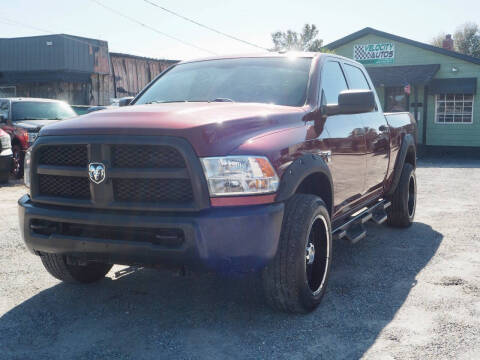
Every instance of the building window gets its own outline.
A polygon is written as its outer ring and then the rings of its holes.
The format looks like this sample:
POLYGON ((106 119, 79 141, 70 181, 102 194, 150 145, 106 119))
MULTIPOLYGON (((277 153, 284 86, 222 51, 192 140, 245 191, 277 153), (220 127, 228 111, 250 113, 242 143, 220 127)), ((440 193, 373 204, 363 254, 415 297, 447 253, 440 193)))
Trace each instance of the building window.
POLYGON ((473 123, 473 95, 469 94, 440 94, 436 96, 436 108, 435 123, 473 123))

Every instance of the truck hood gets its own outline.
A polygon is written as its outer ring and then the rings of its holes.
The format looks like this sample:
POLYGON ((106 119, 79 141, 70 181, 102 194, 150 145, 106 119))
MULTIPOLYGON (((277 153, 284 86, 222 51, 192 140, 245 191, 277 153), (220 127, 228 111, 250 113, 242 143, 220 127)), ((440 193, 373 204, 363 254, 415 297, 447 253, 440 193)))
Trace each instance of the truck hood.
POLYGON ((55 123, 42 129, 40 136, 110 135, 158 135, 177 136, 187 139, 192 145, 199 156, 225 155, 248 140, 254 137, 283 129, 304 125, 301 121, 306 112, 305 108, 253 103, 226 103, 185 102, 181 103, 171 103, 129 106, 113 110, 104 110, 92 113, 76 118, 55 123))
POLYGON ((21 120, 19 121, 15 121, 14 123, 15 127, 23 128, 24 129, 28 131, 30 131, 34 130, 39 131, 43 126, 55 123, 59 120, 21 120))

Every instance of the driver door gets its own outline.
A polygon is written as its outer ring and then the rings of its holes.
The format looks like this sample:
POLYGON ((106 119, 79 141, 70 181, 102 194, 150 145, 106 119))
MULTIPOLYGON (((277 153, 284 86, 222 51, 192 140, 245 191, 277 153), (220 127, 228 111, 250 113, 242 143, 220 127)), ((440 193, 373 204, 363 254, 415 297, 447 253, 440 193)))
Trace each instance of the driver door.
MULTIPOLYGON (((365 132, 361 116, 354 114, 340 114, 326 117, 325 127, 328 133, 328 138, 324 140, 331 155, 331 160, 328 164, 332 175, 334 188, 334 214, 340 214, 348 211, 353 203, 362 197, 365 185, 366 167, 366 151, 365 132)), ((341 63, 333 58, 324 63, 321 74, 321 87, 322 105, 338 103, 338 96, 341 91, 349 89, 347 83, 341 63)))

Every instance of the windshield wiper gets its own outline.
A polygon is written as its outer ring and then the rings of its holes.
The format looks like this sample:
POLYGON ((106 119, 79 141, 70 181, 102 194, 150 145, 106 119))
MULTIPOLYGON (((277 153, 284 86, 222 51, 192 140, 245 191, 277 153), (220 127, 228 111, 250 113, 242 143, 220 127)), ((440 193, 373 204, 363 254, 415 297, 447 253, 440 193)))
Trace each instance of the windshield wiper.
POLYGON ((207 101, 210 102, 235 102, 235 101, 229 98, 216 98, 212 100, 207 101))
POLYGON ((193 102, 235 102, 235 101, 229 98, 216 98, 212 100, 172 100, 168 101, 154 100, 144 103, 147 104, 153 104, 172 103, 181 103, 186 102, 184 103, 193 102))
POLYGON ((178 100, 164 101, 160 101, 154 100, 152 101, 147 102, 144 104, 155 104, 168 103, 185 102, 190 102, 186 100, 178 100))

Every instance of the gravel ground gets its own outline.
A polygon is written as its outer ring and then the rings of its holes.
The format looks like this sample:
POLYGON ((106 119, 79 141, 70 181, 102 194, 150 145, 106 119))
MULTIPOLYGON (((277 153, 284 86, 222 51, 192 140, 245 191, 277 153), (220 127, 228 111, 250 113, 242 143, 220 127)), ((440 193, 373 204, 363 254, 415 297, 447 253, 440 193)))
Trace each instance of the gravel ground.
POLYGON ((480 160, 431 159, 420 161, 418 171, 418 201, 416 223, 405 231, 370 225, 368 238, 353 246, 340 242, 335 244, 332 276, 322 305, 312 314, 299 316, 277 313, 269 309, 261 300, 258 284, 251 278, 219 278, 212 275, 191 275, 181 278, 169 272, 146 269, 133 269, 115 266, 104 281, 90 286, 64 285, 48 275, 39 259, 28 253, 20 238, 17 222, 16 200, 26 191, 19 183, 0 188, 0 359, 96 359, 223 358, 348 359, 480 359, 480 190, 480 160))

